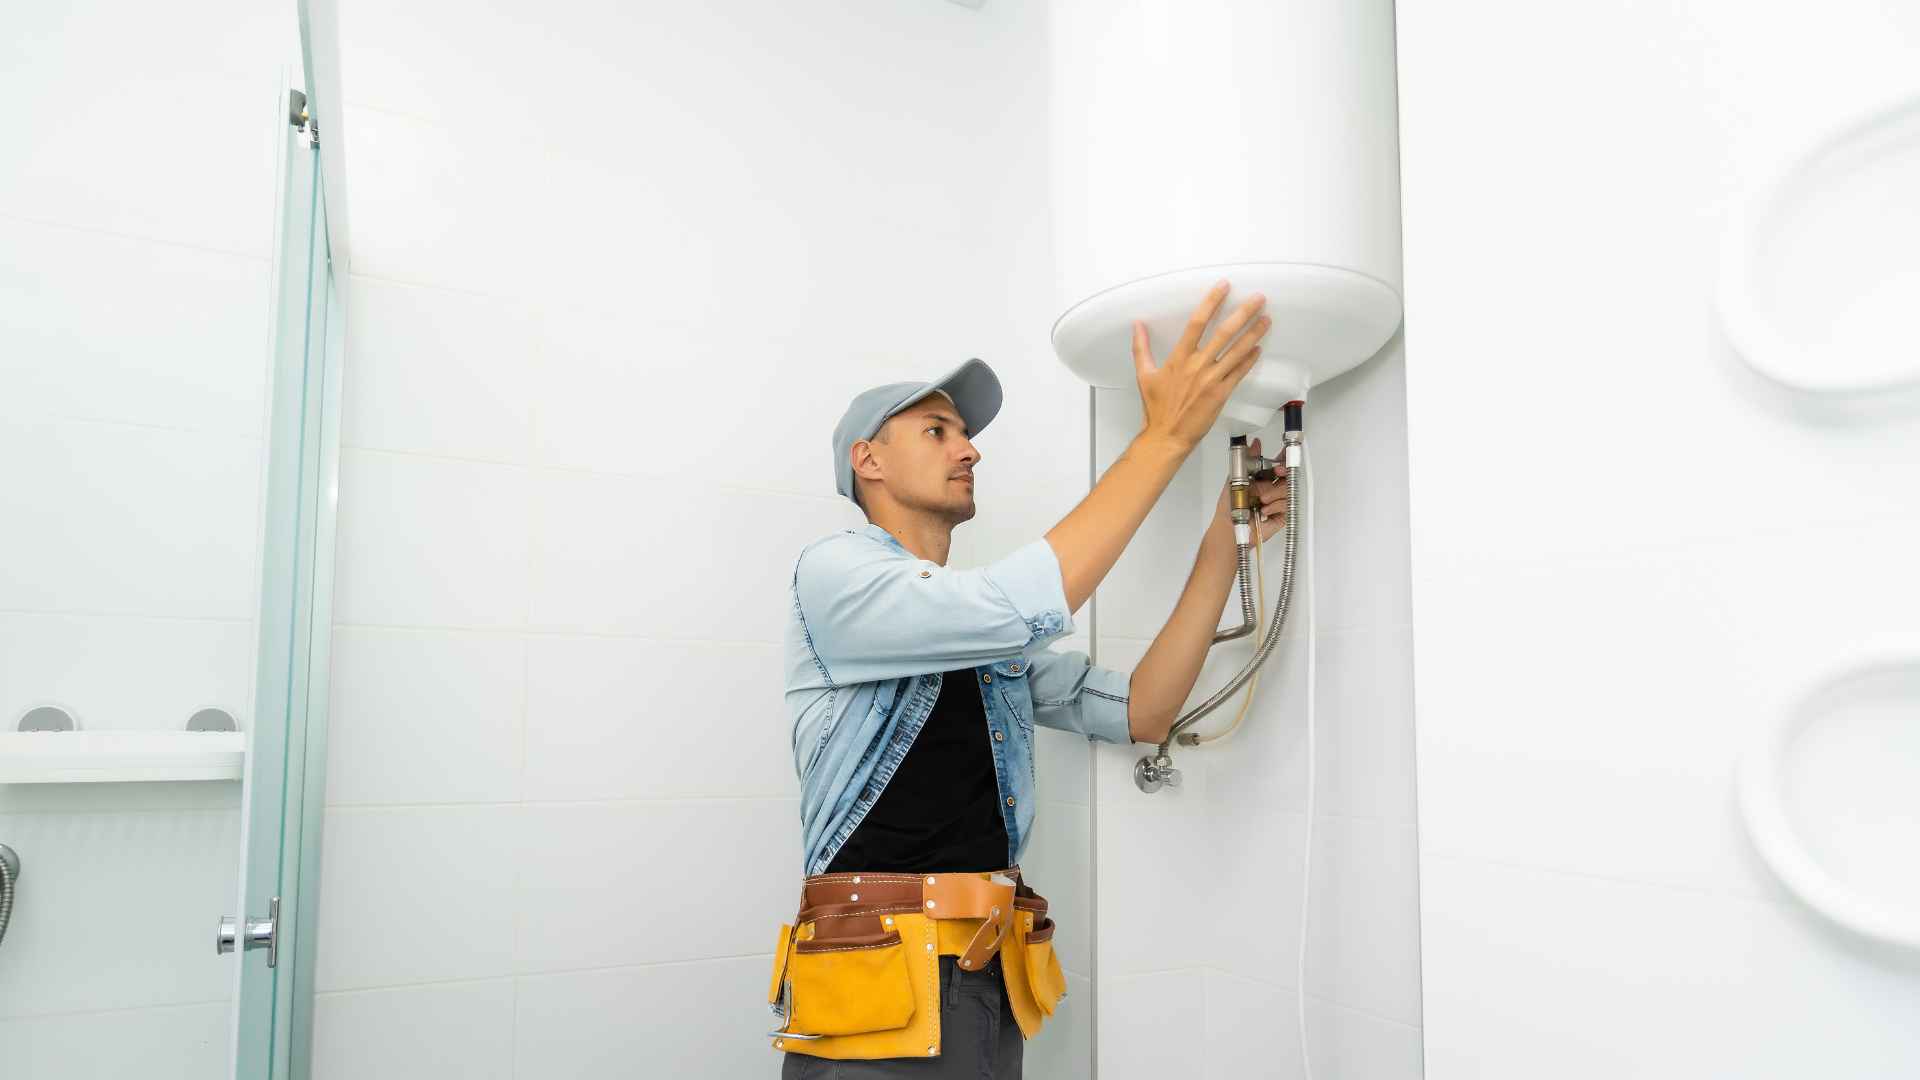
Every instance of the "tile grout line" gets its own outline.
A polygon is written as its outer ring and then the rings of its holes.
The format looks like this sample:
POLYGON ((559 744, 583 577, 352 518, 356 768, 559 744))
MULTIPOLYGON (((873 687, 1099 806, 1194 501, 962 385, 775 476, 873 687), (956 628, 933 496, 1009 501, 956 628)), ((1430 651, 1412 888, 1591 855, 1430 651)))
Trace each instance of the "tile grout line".
MULTIPOLYGON (((520 693, 518 775, 515 795, 517 805, 524 806, 527 789, 527 742, 530 706, 530 668, 531 640, 522 634, 519 639, 522 655, 522 684, 520 693)), ((525 887, 525 853, 518 853, 513 860, 514 868, 509 894, 513 905, 509 956, 517 962, 521 950, 525 887)), ((510 983, 510 1004, 511 1012, 508 1066, 509 1077, 519 1073, 518 1038, 521 1022, 519 1003, 520 979, 516 976, 510 983)), ((517 820, 511 823, 516 838, 525 838, 524 822, 517 820)), ((532 592, 529 588, 528 604, 530 612, 532 592)), ((524 817, 524 811, 516 811, 515 817, 524 817)), ((529 563, 533 559, 529 544, 529 563)))
POLYGON ((69 231, 185 250, 260 263, 264 267, 273 259, 270 253, 245 252, 182 241, 119 231, 98 226, 84 225, 36 218, 0 211, 0 220, 42 228, 69 231))
POLYGON ((599 799, 543 800, 527 799, 423 802, 361 803, 329 803, 324 806, 325 811, 357 812, 402 809, 447 809, 601 807, 660 805, 695 802, 798 802, 799 795, 700 795, 666 796, 649 798, 629 797, 599 799))
MULTIPOLYGON (((1300 991, 1293 986, 1220 968, 1208 963, 1191 965, 1138 971, 1110 977, 1111 982, 1121 982, 1152 977, 1197 972, 1204 976, 1210 973, 1254 983, 1263 987, 1296 996, 1300 991)), ((1374 1012, 1309 990, 1305 995, 1308 1000, 1322 1006, 1339 1009, 1381 1022, 1416 1031, 1423 1030, 1423 1024, 1413 1024, 1374 1012)))
POLYGON ((232 999, 219 999, 182 1002, 166 1002, 143 1005, 58 1011, 45 1013, 30 1013, 0 1016, 0 1025, 66 1018, 168 1010, 213 1007, 227 1008, 233 1005, 232 999))
MULTIPOLYGON (((599 973, 647 970, 740 960, 757 960, 770 963, 774 954, 770 953, 730 954, 679 959, 509 972, 491 975, 428 979, 399 983, 344 987, 315 991, 315 997, 339 997, 425 988, 480 984, 504 981, 518 982, 522 980, 599 973)), ((223 1001, 210 1004, 228 1004, 223 1001)))
MULTIPOLYGON (((88 806, 47 809, 7 809, 0 805, 0 819, 24 817, 41 817, 79 818, 90 815, 238 815, 240 808, 237 804, 229 806, 166 806, 149 804, 105 807, 88 806)), ((219 781, 187 781, 191 783, 230 784, 233 780, 219 781)), ((140 781, 136 783, 177 783, 174 781, 140 781)))
POLYGON ((529 472, 648 483, 688 494, 718 491, 740 494, 778 496, 838 506, 839 497, 799 491, 746 486, 719 480, 695 484, 673 479, 682 473, 654 473, 604 469, 516 460, 376 446, 343 441, 341 449, 357 453, 429 461, 492 466, 529 472))
POLYGON ((163 424, 109 417, 84 416, 50 412, 24 412, 0 412, 0 422, 24 426, 31 424, 56 424, 89 425, 200 437, 206 439, 261 444, 266 441, 259 432, 247 432, 222 429, 163 424))
POLYGON ((551 629, 507 624, 496 626, 477 626, 453 624, 418 624, 335 621, 335 629, 402 632, 516 635, 528 637, 571 637, 584 639, 641 641, 661 644, 733 647, 780 648, 781 642, 769 640, 747 640, 709 639, 690 637, 665 637, 653 634, 551 629))
POLYGON ((102 619, 131 619, 157 621, 218 623, 239 626, 252 625, 252 617, 221 616, 178 615, 92 610, 66 610, 15 608, 0 608, 0 617, 75 618, 102 619))
MULTIPOLYGON (((522 680, 518 713, 519 741, 516 766, 515 819, 524 818, 527 793, 527 750, 531 689, 530 684, 532 637, 524 630, 516 635, 522 655, 522 680)), ((540 511, 541 501, 531 489, 526 502, 527 546, 525 563, 527 590, 522 608, 522 627, 532 626, 536 575, 539 565, 540 511)), ((521 963, 524 939, 526 885, 524 860, 517 852, 509 892, 511 911, 509 961, 517 969, 521 963)), ((517 1077, 520 1071, 518 1055, 518 1034, 521 1026, 520 997, 521 981, 516 972, 509 982, 511 1016, 509 1039, 508 1075, 517 1077)), ((541 409, 537 392, 529 405, 527 459, 531 463, 537 450, 541 409)), ((536 348, 545 351, 545 321, 540 320, 535 329, 536 348)), ((511 821, 516 838, 525 838, 526 832, 523 820, 511 821)))
MULTIPOLYGON (((1307 991, 1304 996, 1311 1002, 1329 1008, 1338 1009, 1360 1015, 1379 1022, 1393 1025, 1418 1032, 1423 1029, 1423 1024, 1416 1024, 1386 1016, 1366 1008, 1353 1005, 1313 991, 1307 991)), ((1231 978, 1236 978, 1290 994, 1299 994, 1297 988, 1265 979, 1207 965, 1202 965, 1203 971, 1231 978)))
POLYGON ((1616 875, 1594 873, 1480 856, 1421 850, 1416 853, 1421 860, 1432 859, 1462 864, 1495 867, 1502 869, 1569 879, 1585 882, 1599 882, 1626 887, 1678 893, 1697 898, 1737 901, 1787 912, 1797 912, 1802 908, 1796 901, 1783 896, 1778 898, 1726 888, 1697 887, 1616 875))

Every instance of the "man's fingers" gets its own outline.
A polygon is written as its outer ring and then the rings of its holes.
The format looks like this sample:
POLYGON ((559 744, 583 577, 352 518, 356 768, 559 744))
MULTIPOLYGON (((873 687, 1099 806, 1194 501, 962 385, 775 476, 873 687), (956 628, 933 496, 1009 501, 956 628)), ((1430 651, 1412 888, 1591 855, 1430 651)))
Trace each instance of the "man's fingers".
POLYGON ((1144 383, 1156 369, 1156 365, 1151 354, 1147 331, 1144 322, 1135 320, 1132 339, 1132 349, 1137 379, 1144 383))
POLYGON ((1235 345, 1237 346, 1218 362, 1210 367, 1217 374, 1218 386, 1229 395, 1261 355, 1261 348, 1256 345, 1235 345))
MULTIPOLYGON (((1255 294, 1239 306, 1217 329, 1200 353, 1201 357, 1208 360, 1221 356, 1235 338, 1259 313, 1265 301, 1264 295, 1255 294)), ((1271 319, 1261 314, 1259 321, 1252 326, 1239 342, 1256 345, 1271 324, 1271 319)))
POLYGON ((1221 281, 1214 286, 1195 309, 1174 350, 1169 359, 1170 364, 1192 354, 1207 326, 1214 316, 1229 290, 1229 282, 1221 281))

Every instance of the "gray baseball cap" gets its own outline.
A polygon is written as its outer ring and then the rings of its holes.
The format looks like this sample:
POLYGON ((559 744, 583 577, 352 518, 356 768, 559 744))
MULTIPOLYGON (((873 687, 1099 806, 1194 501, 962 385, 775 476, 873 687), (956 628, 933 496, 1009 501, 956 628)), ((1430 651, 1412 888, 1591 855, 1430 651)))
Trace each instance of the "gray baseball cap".
POLYGON ((832 441, 837 492, 857 502, 850 454, 853 443, 873 438, 888 419, 936 391, 945 391, 952 399, 971 437, 977 437, 998 412, 1003 400, 1001 385, 993 370, 983 361, 974 357, 941 378, 931 382, 901 382, 875 387, 856 395, 835 428, 832 441))

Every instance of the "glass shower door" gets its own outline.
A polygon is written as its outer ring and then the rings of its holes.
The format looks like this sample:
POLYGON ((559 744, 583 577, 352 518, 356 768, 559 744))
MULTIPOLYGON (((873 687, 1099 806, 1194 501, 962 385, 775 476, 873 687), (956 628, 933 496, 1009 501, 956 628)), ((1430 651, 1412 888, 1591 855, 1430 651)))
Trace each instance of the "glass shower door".
POLYGON ((234 1031, 236 1080, 275 1080, 304 1074, 312 989, 312 934, 300 934, 302 914, 310 915, 317 893, 319 801, 323 777, 338 409, 342 320, 330 261, 318 125, 307 116, 304 95, 290 94, 282 143, 279 230, 274 269, 273 361, 265 468, 262 563, 254 716, 243 803, 243 848, 236 916, 222 921, 220 947, 240 952, 234 1031))

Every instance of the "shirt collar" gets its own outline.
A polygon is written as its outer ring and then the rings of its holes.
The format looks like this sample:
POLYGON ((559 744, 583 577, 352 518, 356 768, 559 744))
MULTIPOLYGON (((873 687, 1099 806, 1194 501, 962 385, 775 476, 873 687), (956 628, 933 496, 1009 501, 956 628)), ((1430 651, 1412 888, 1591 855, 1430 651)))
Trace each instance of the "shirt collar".
POLYGON ((867 522, 856 531, 872 539, 889 545, 895 549, 904 552, 904 546, 890 533, 882 527, 872 522, 867 522))

